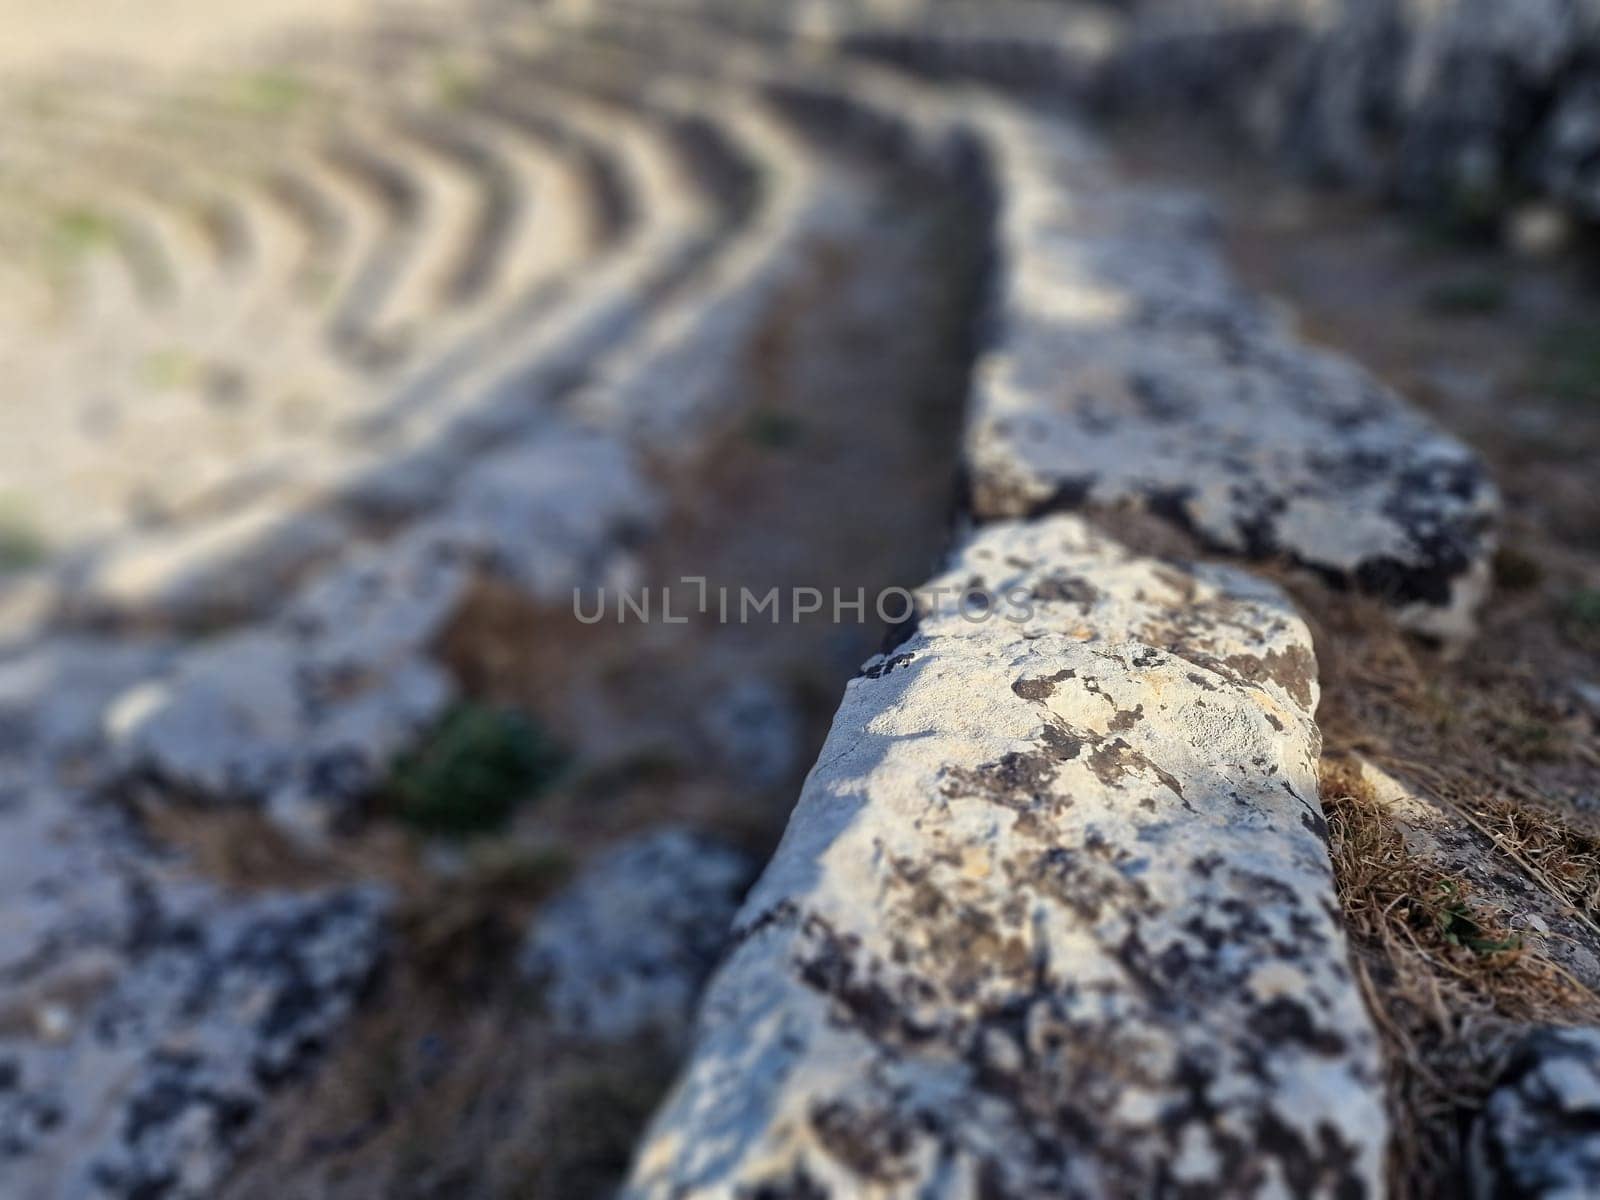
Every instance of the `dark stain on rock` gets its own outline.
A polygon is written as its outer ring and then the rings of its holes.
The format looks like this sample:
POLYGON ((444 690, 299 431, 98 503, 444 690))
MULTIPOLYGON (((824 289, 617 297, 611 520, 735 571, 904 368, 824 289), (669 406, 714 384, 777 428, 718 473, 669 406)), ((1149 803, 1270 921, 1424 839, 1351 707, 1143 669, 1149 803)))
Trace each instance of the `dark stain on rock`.
POLYGON ((1301 1046, 1315 1053, 1332 1057, 1342 1054, 1346 1048, 1344 1039, 1331 1031, 1319 1029, 1306 1005, 1292 997, 1280 995, 1265 1003, 1249 1016, 1250 1030, 1270 1046, 1290 1044, 1301 1046))
POLYGON ((1022 678, 1012 683, 1012 691, 1019 697, 1030 701, 1041 702, 1051 697, 1056 692, 1056 685, 1075 677, 1075 671, 1069 668, 1045 677, 1022 678))
POLYGON ((1292 646, 1285 650, 1272 650, 1260 656, 1246 655, 1233 655, 1221 661, 1232 671, 1246 681, 1256 683, 1268 680, 1282 687, 1296 703, 1309 713, 1313 703, 1313 686, 1317 677, 1316 663, 1313 654, 1303 646, 1292 646))
POLYGON ((914 661, 916 655, 912 652, 901 652, 890 657, 882 659, 862 672, 862 677, 870 679, 879 679, 895 670, 896 668, 907 665, 914 661))
POLYGON ((830 1200, 830 1191, 810 1176, 803 1167, 795 1167, 785 1178, 767 1180, 740 1187, 735 1194, 737 1200, 830 1200))
POLYGON ((911 1131, 889 1113, 880 1110, 869 1112, 840 1100, 830 1100, 813 1106, 807 1117, 819 1145, 861 1180, 883 1185, 914 1179, 916 1167, 905 1160, 912 1147, 911 1131))
POLYGON ((1109 731, 1118 733, 1129 731, 1145 717, 1143 705, 1139 704, 1132 710, 1119 710, 1113 717, 1108 726, 1109 731))
POLYGON ((1117 786, 1128 774, 1141 769, 1149 771, 1180 800, 1186 799, 1178 780, 1120 737, 1112 740, 1098 739, 1087 761, 1090 768, 1101 782, 1109 786, 1117 786))
POLYGON ((1040 602, 1077 604, 1085 615, 1101 599, 1101 592, 1087 578, 1056 569, 1033 585, 1030 591, 1031 598, 1040 602))

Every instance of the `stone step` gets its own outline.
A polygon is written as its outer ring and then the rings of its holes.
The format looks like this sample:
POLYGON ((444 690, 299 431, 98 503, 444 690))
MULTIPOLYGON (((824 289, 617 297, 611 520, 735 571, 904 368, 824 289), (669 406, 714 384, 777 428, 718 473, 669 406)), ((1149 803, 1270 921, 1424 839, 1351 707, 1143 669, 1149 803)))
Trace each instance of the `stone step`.
POLYGON ((1333 587, 1368 592, 1391 605, 1402 623, 1444 637, 1463 637, 1487 588, 1498 497, 1478 457, 1351 361, 1306 346, 1243 299, 1222 266, 1203 223, 1162 220, 1100 162, 1047 124, 993 107, 983 117, 999 184, 998 298, 992 349, 979 364, 968 437, 973 511, 980 520, 1066 508, 1143 508, 1193 534, 1205 548, 1254 559, 1284 559, 1313 572, 1333 587))
MULTIPOLYGON (((761 18, 725 25, 787 88, 831 95, 860 121, 872 111, 893 137, 898 113, 919 113, 912 125, 961 129, 986 152, 999 208, 990 350, 979 364, 968 441, 972 513, 980 520, 1067 508, 1107 511, 1136 506, 1174 522, 1209 551, 1292 562, 1337 588, 1364 591, 1386 601, 1408 627, 1447 639, 1466 635, 1487 586, 1498 497, 1477 457, 1355 364, 1304 345, 1234 283, 1214 246, 1203 208, 1182 199, 1154 197, 1121 184, 1104 156, 1066 122, 1029 116, 987 94, 916 88, 882 73, 822 67, 810 74, 763 50, 786 31, 761 18)), ((637 36, 707 41, 698 26, 690 38, 652 3, 623 6, 637 36)), ((827 26, 799 24, 800 36, 823 46, 837 45, 827 26)))
MULTIPOLYGON (((494 354, 482 353, 491 339, 516 350, 522 380, 537 385, 542 379, 537 374, 547 351, 568 342, 568 363, 588 362, 605 341, 625 333, 631 317, 625 317, 624 303, 634 304, 630 282, 634 272, 648 268, 651 255, 663 257, 674 270, 681 253, 670 241, 681 235, 661 230, 654 245, 635 244, 631 263, 577 281, 577 293, 564 297, 553 290, 550 295, 524 296, 522 307, 488 314, 484 330, 467 330, 477 338, 462 337, 455 361, 471 360, 471 374, 451 388, 439 388, 440 374, 421 372, 409 384, 414 391, 423 383, 435 385, 429 396, 440 404, 444 417, 458 416, 463 409, 470 418, 472 398, 496 387, 509 392, 519 377, 506 371, 507 361, 496 364, 494 354), (572 300, 544 341, 530 344, 527 327, 529 320, 561 298, 572 300)), ((177 593, 164 584, 148 595, 205 594, 207 579, 218 579, 217 574, 195 573, 197 552, 211 546, 227 546, 227 554, 218 561, 218 571, 229 573, 237 568, 239 546, 231 536, 218 537, 197 526, 191 531, 172 529, 155 534, 149 551, 133 545, 115 551, 118 560, 133 556, 133 567, 107 566, 111 577, 142 580, 141 590, 151 582, 151 571, 162 563, 183 563, 182 578, 200 583, 172 581, 177 593)), ((260 485, 249 482, 253 478, 264 480, 273 478, 272 452, 263 464, 241 471, 237 456, 213 476, 188 470, 163 480, 164 496, 163 507, 174 514, 199 502, 207 489, 215 489, 214 479, 232 495, 259 494, 260 485), (185 488, 193 499, 184 499, 185 488)), ((304 439, 290 440, 277 455, 279 463, 288 463, 287 480, 304 494, 307 484, 322 486, 318 481, 349 479, 358 496, 363 489, 357 480, 371 473, 371 466, 363 465, 361 447, 348 452, 335 448, 318 455, 305 453, 304 439)), ((102 595, 85 597, 87 611, 106 610, 126 613, 140 591, 129 593, 119 585, 102 595)), ((631 144, 635 162, 643 161, 658 177, 662 170, 648 157, 653 152, 642 126, 631 144)), ((224 513, 232 529, 266 528, 260 514, 224 513)), ((373 465, 402 456, 391 447, 366 453, 364 457, 373 465)), ((423 443, 437 432, 437 420, 433 427, 410 431, 412 445, 423 443)), ((312 349, 301 342, 298 360, 309 366, 320 366, 312 349)), ((255 445, 273 445, 270 428, 246 439, 255 445)), ((553 386, 565 368, 553 367, 542 376, 545 386, 553 386)), ((350 389, 334 375, 321 386, 324 391, 350 389)), ((380 411, 378 399, 363 402, 356 398, 353 408, 380 411)), ((387 477, 404 481, 409 474, 403 465, 387 477)), ((308 546, 319 544, 291 536, 286 544, 308 546)), ((701 222, 698 210, 679 206, 679 210, 701 222)), ((615 127, 611 117, 599 118, 595 118, 608 130, 615 127)), ((558 224, 549 232, 564 240, 563 228, 558 224)), ((448 470, 443 462, 432 474, 442 477, 448 470)), ((263 503, 280 506, 283 501, 269 498, 263 503)), ((577 255, 571 255, 573 269, 578 266, 577 255)), ((243 594, 241 590, 227 589, 233 595, 243 594)), ((426 503, 425 495, 414 502, 426 503)), ((377 486, 391 492, 381 481, 377 486)))
POLYGON ((744 854, 711 837, 677 826, 668 826, 624 839, 590 863, 573 883, 544 905, 531 921, 519 957, 519 971, 541 989, 555 1030, 583 1042, 614 1043, 647 1034, 678 1044, 689 1027, 698 991, 721 955, 741 896, 753 878, 755 864, 744 854))
MULTIPOLYGON (((809 163, 792 138, 746 101, 748 113, 717 125, 730 153, 762 163, 760 202, 695 281, 668 293, 668 301, 574 401, 571 416, 588 422, 609 414, 611 433, 581 432, 554 415, 520 435, 523 443, 474 459, 452 494, 440 493, 436 517, 309 580, 301 596, 346 593, 336 581, 355 569, 388 580, 358 593, 410 597, 417 563, 447 559, 469 574, 487 570, 552 604, 565 602, 573 588, 620 582, 630 547, 654 521, 658 503, 643 486, 626 444, 651 415, 630 410, 629 403, 661 402, 663 379, 684 382, 687 401, 710 404, 736 392, 736 353, 769 310, 777 287, 802 267, 801 251, 825 209, 809 163)), ((426 622, 401 621, 406 636, 378 637, 382 654, 354 665, 339 658, 338 678, 368 681, 330 708, 313 693, 332 639, 349 640, 351 630, 390 627, 366 611, 318 621, 313 636, 293 614, 312 601, 296 601, 279 621, 195 651, 165 682, 126 701, 119 736, 129 772, 159 780, 176 794, 265 806, 288 826, 311 832, 339 816, 339 805, 362 794, 450 695, 426 657, 429 643, 460 597, 458 582, 422 592, 443 597, 426 622), (400 686, 396 671, 417 679, 417 689, 400 686), (356 726, 338 714, 359 711, 356 726)), ((633 103, 677 117, 706 118, 716 99, 692 103, 646 91, 633 103)), ((576 93, 565 96, 564 120, 583 110, 576 93)), ((679 436, 687 442, 698 423, 678 416, 679 436)), ((641 450, 657 447, 649 437, 640 437, 641 450)))
POLYGON ((1140 559, 1071 517, 994 524, 963 545, 927 593, 988 598, 924 607, 917 631, 853 680, 779 849, 735 921, 735 946, 706 993, 690 1063, 639 1149, 628 1196, 734 1195, 789 1188, 816 1195, 1143 1194, 1179 1187, 1219 1194, 1369 1195, 1380 1189, 1386 1122, 1377 1038, 1348 965, 1317 796, 1316 672, 1309 632, 1280 592, 1237 571, 1140 559))

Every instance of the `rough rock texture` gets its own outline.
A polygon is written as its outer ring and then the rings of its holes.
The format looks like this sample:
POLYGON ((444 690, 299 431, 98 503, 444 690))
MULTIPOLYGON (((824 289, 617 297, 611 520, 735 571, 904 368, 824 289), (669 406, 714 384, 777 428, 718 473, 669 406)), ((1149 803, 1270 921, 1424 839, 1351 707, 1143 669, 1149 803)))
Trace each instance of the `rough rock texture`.
POLYGON ((0 1195, 33 1197, 202 1198, 213 1194, 271 1089, 308 1067, 323 1052, 384 961, 386 898, 372 890, 326 890, 240 898, 194 878, 114 807, 93 798, 109 779, 101 732, 105 708, 131 683, 161 668, 171 647, 74 638, 41 642, 31 651, 0 661, 0 1015, 0 1195))
POLYGON ((595 860, 569 889, 546 904, 533 921, 521 954, 521 969, 529 979, 544 986, 544 1002, 556 1028, 564 1033, 601 1040, 622 1040, 647 1031, 675 1041, 684 1038, 699 990, 727 943, 733 917, 755 870, 747 856, 714 839, 675 826, 627 839, 595 860))
POLYGON ((445 539, 478 551, 490 572, 501 574, 546 604, 568 604, 575 588, 624 587, 633 579, 630 551, 659 520, 659 502, 627 448, 615 438, 587 429, 557 427, 537 434, 476 464, 440 524, 445 539))
POLYGON ((992 348, 979 365, 967 444, 973 508, 980 518, 1018 516, 1061 508, 1141 506, 1196 534, 1205 546, 1252 558, 1286 557, 1338 585, 1385 598, 1413 627, 1447 636, 1468 632, 1473 608, 1486 589, 1496 493, 1474 453, 1436 428, 1354 363, 1300 344, 1231 280, 1210 241, 1203 213, 1193 205, 1120 186, 1092 148, 1060 127, 1001 113, 987 122, 999 180, 998 314, 992 348))
POLYGON ((1600 1031, 1592 1029, 1552 1029, 1535 1032, 1520 1044, 1495 1086, 1474 1128, 1471 1159, 1473 1194, 1481 1200, 1533 1197, 1579 1197, 1600 1194, 1600 1031))
POLYGON ((751 678, 737 680, 720 693, 708 698, 700 722, 708 744, 736 776, 756 786, 770 787, 792 776, 800 765, 805 738, 804 720, 793 697, 771 681, 751 678))
POLYGON ((1316 795, 1315 673, 1307 631, 1276 590, 1226 569, 1188 568, 1133 557, 1066 516, 1029 524, 1003 523, 978 534, 934 587, 985 593, 927 611, 916 634, 853 681, 776 856, 738 916, 735 948, 709 988, 689 1068, 638 1152, 630 1195, 764 1194, 997 1196, 1146 1194, 1185 1187, 1210 1194, 1353 1195, 1377 1190, 1385 1129, 1376 1039, 1347 966, 1316 795))
POLYGON ((208 1197, 248 1136, 249 1126, 268 1092, 322 1052, 381 962, 380 905, 373 895, 356 892, 300 897, 272 897, 217 909, 215 898, 200 889, 185 908, 167 908, 168 897, 145 894, 129 946, 130 966, 114 974, 113 946, 98 964, 81 955, 37 983, 55 996, 89 993, 94 997, 75 1011, 65 998, 41 1004, 35 1037, 0 1036, 0 1187, 15 1195, 72 1195, 208 1197))
POLYGON ((350 533, 337 519, 320 513, 286 515, 262 510, 251 510, 205 525, 149 534, 117 544, 95 564, 72 601, 73 615, 100 621, 137 621, 176 627, 209 627, 267 614, 280 596, 313 562, 330 557, 350 533))

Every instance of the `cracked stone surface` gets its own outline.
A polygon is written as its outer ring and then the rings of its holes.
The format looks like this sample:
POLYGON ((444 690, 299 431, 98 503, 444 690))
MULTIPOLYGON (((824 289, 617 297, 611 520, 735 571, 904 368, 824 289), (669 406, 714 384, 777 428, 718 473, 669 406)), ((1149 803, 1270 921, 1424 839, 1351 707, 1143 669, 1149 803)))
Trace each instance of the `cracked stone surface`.
POLYGON ((630 1196, 791 1192, 809 1195, 1125 1194, 1185 1186, 1217 1194, 1347 1195, 1378 1190, 1386 1128, 1376 1039, 1346 961, 1316 790, 1315 672, 1307 629, 1276 590, 1235 572, 1137 559, 1068 516, 1033 523, 1002 523, 976 534, 934 586, 993 596, 989 620, 976 620, 970 603, 932 606, 910 638, 852 682, 778 852, 736 919, 736 945, 709 988, 689 1066, 638 1152, 630 1196))
POLYGON ((1487 585, 1497 496, 1478 458, 1351 361, 1302 345, 1230 281, 1200 216, 1116 184, 1091 149, 1040 124, 1015 119, 990 126, 1002 178, 998 333, 978 369, 967 445, 973 510, 980 519, 1021 516, 1058 509, 1141 507, 1184 528, 1209 548, 1251 558, 1287 558, 1339 586, 1382 597, 1412 627, 1443 636, 1464 636, 1487 585))
POLYGON ((519 961, 525 977, 543 986, 543 1000, 557 1030, 584 1038, 617 1042, 648 1031, 677 1042, 685 1036, 700 988, 726 946, 735 911, 756 869, 750 858, 722 842, 685 828, 671 827, 625 839, 589 865, 573 885, 541 908, 528 933, 519 961))
POLYGON ((1580 1197, 1600 1192, 1600 1029, 1544 1029, 1529 1035, 1516 1049, 1475 1124, 1471 1152, 1471 1177, 1475 1197, 1580 1197))

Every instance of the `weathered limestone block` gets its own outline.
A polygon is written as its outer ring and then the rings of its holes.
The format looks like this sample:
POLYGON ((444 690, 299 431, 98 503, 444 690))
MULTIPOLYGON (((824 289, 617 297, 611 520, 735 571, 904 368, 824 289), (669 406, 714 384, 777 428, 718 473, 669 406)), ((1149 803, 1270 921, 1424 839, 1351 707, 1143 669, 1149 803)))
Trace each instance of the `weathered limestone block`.
POLYGON ((107 705, 130 687, 161 672, 170 660, 173 647, 159 640, 144 641, 82 636, 41 637, 36 629, 28 647, 0 657, 0 762, 16 760, 35 770, 69 767, 93 760, 101 747, 101 722, 107 705))
POLYGON ((125 773, 153 780, 194 801, 262 804, 289 828, 310 831, 340 816, 346 805, 382 779, 390 761, 437 718, 455 695, 454 683, 426 654, 466 593, 470 565, 460 552, 423 529, 382 547, 357 548, 345 562, 303 589, 276 623, 194 646, 179 659, 174 669, 123 694, 108 718, 111 744, 125 773))
POLYGON ((338 565, 309 584, 294 598, 278 623, 298 640, 319 675, 350 677, 379 670, 395 660, 425 650, 437 639, 464 599, 471 581, 471 557, 426 525, 381 546, 369 545, 353 548, 338 565))
POLYGON ((1490 1095, 1474 1129, 1470 1163, 1473 1194, 1481 1200, 1541 1197, 1579 1197, 1600 1194, 1600 1029, 1543 1029, 1529 1036, 1518 1047, 1490 1095))
POLYGON ((1002 183, 998 318, 992 348, 978 364, 967 442, 972 507, 981 520, 1061 509, 1139 506, 1181 525, 1208 547, 1252 558, 1284 557, 1335 584, 1380 596, 1412 627, 1443 636, 1464 635, 1487 584, 1497 495, 1478 459, 1352 362, 1296 342, 1233 284, 1205 233, 1203 220, 1116 185, 1079 141, 1013 118, 988 123, 1002 183))
POLYGON ((1316 791, 1315 671, 1308 631, 1275 589, 1230 570, 1186 567, 1134 557, 1067 516, 982 530, 934 585, 953 598, 926 612, 916 633, 852 682, 777 854, 737 917, 735 947, 707 991, 692 1059, 637 1155, 631 1196, 795 1194, 917 1196, 1143 1195, 1186 1188, 1212 1195, 1354 1195, 1377 1191, 1386 1129, 1376 1038, 1347 964, 1316 791))
POLYGON ((750 858, 727 845, 689 830, 672 827, 630 838, 589 865, 575 883, 543 907, 532 924, 520 958, 525 976, 543 986, 544 1002, 555 1027, 565 1034, 603 1040, 622 1040, 647 1031, 678 1042, 686 1033, 699 990, 725 947, 740 900, 755 871, 750 858))

